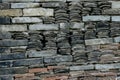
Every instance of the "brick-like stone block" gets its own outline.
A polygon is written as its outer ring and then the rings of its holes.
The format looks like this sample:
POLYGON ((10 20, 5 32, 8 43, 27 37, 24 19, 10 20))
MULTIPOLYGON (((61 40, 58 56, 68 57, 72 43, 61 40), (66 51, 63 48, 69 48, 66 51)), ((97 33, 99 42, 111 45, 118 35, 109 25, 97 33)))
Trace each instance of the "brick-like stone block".
POLYGON ((83 21, 110 21, 110 16, 105 16, 99 15, 101 16, 83 16, 83 21))
POLYGON ((29 51, 28 53, 28 57, 42 57, 49 56, 53 56, 57 54, 57 50, 43 50, 41 51, 29 51))
POLYGON ((11 75, 1 75, 0 78, 0 80, 13 80, 13 76, 11 75))
POLYGON ((28 40, 0 40, 0 47, 8 47, 21 46, 27 46, 28 44, 28 40))
POLYGON ((73 29, 77 29, 84 30, 84 23, 71 23, 70 25, 72 26, 69 28, 73 29))
POLYGON ((82 65, 80 66, 72 66, 71 65, 70 70, 76 71, 75 70, 77 71, 78 70, 90 70, 94 69, 94 65, 82 65))
POLYGON ((34 2, 34 0, 2 0, 2 2, 34 2))
POLYGON ((10 39, 12 37, 11 33, 7 32, 0 32, 0 39, 10 39))
POLYGON ((120 1, 111 1, 112 5, 112 8, 120 8, 120 4, 119 6, 120 2, 120 1))
POLYGON ((104 44, 113 43, 113 39, 111 38, 103 38, 99 39, 93 39, 85 40, 85 44, 87 45, 91 45, 104 44))
POLYGON ((11 61, 1 61, 0 64, 0 68, 11 67, 12 63, 11 61))
POLYGON ((34 24, 29 26, 29 30, 58 30, 59 29, 59 25, 57 24, 34 24))
POLYGON ((15 67, 22 66, 26 66, 39 65, 39 64, 42 65, 43 63, 43 58, 34 58, 36 59, 30 58, 32 59, 25 59, 17 60, 13 61, 13 66, 15 67))
POLYGON ((112 21, 119 22, 120 22, 120 16, 112 16, 112 21))
POLYGON ((26 57, 25 53, 13 53, 9 54, 0 54, 0 60, 6 60, 19 59, 26 58, 26 57))
POLYGON ((97 64, 95 65, 95 69, 100 70, 104 70, 115 69, 119 69, 120 67, 120 63, 116 63, 112 64, 97 64))
POLYGON ((118 43, 119 41, 120 43, 120 36, 116 37, 114 37, 114 42, 118 43))
POLYGON ((6 24, 10 23, 10 18, 2 17, 0 17, 0 24, 6 24))
POLYGON ((4 10, 0 10, 0 16, 22 16, 22 10, 20 9, 8 9, 4 10))
POLYGON ((52 63, 65 62, 71 62, 73 60, 71 55, 67 55, 63 56, 56 56, 46 57, 44 58, 44 62, 50 64, 48 63, 52 63))
POLYGON ((0 68, 0 75, 4 75, 13 74, 23 74, 28 72, 28 68, 24 67, 16 67, 18 68, 14 67, 16 68, 0 68))
POLYGON ((35 7, 35 8, 40 6, 40 4, 38 3, 11 3, 11 8, 31 8, 35 7))
POLYGON ((54 10, 52 9, 39 8, 30 8, 28 9, 23 9, 23 10, 24 15, 22 16, 54 16, 54 10))
POLYGON ((111 15, 119 15, 120 13, 120 8, 117 8, 113 9, 107 9, 102 11, 102 14, 111 15))
POLYGON ((42 19, 35 17, 15 17, 13 18, 12 19, 12 23, 42 23, 43 22, 42 19))
POLYGON ((8 3, 0 3, 0 9, 9 9, 10 8, 10 4, 8 3))
POLYGON ((0 25, 0 31, 27 31, 27 25, 0 25))

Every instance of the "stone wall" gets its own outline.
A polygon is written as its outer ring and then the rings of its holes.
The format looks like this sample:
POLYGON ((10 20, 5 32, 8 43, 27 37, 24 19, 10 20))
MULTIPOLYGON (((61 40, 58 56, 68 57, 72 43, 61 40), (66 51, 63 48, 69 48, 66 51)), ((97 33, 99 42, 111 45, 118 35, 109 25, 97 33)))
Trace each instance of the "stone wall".
POLYGON ((0 0, 0 80, 120 80, 120 1, 116 0, 76 0, 0 0))

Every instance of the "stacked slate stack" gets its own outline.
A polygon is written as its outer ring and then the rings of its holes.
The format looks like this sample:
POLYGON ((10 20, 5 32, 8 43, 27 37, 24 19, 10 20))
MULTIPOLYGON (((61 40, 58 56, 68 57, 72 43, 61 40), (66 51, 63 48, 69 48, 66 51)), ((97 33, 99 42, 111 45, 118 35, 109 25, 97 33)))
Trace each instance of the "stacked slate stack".
POLYGON ((120 1, 110 0, 0 0, 0 80, 120 80, 120 5, 120 1))

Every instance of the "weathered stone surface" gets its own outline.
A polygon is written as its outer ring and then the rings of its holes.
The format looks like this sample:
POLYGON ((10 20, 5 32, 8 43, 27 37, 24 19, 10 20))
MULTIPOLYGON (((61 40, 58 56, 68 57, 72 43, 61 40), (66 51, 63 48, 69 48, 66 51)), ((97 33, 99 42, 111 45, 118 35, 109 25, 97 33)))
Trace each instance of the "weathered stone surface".
POLYGON ((111 38, 103 38, 99 39, 93 39, 85 40, 85 44, 88 45, 93 45, 102 44, 113 43, 113 39, 111 38))
POLYGON ((64 62, 68 62, 72 61, 72 56, 68 55, 64 56, 58 55, 60 56, 57 56, 45 57, 44 60, 45 63, 53 63, 64 62))
POLYGON ((119 22, 120 20, 120 16, 112 16, 112 21, 119 22))
POLYGON ((20 67, 18 68, 0 68, 0 75, 4 75, 13 74, 23 74, 28 72, 28 68, 24 67, 20 67))
POLYGON ((22 10, 20 9, 8 9, 4 10, 0 10, 0 16, 22 16, 22 10))
POLYGON ((13 80, 13 76, 11 75, 1 75, 0 78, 0 80, 13 80))
POLYGON ((40 7, 40 4, 38 3, 11 3, 11 8, 31 8, 36 7, 40 7))
POLYGON ((28 57, 42 57, 49 56, 53 56, 57 54, 57 50, 43 50, 41 51, 32 51, 28 52, 28 57))
POLYGON ((42 19, 35 17, 16 17, 12 18, 12 23, 42 23, 42 19))
POLYGON ((34 24, 29 26, 29 30, 58 30, 59 26, 58 24, 34 24))
POLYGON ((71 27, 69 28, 73 29, 77 29, 84 30, 84 23, 71 23, 71 27))
POLYGON ((102 14, 111 15, 119 15, 120 13, 120 8, 117 8, 113 9, 109 9, 103 10, 102 14))
POLYGON ((23 10, 24 15, 22 16, 54 16, 54 10, 52 9, 39 8, 31 8, 29 9, 23 9, 23 10))
POLYGON ((116 69, 120 68, 120 63, 117 63, 113 64, 97 64, 95 65, 95 69, 102 70, 103 70, 116 69))
POLYGON ((28 40, 0 40, 0 47, 8 47, 21 46, 27 46, 28 44, 28 40))
POLYGON ((10 8, 10 4, 8 3, 0 3, 0 9, 9 9, 10 8))
POLYGON ((0 61, 0 68, 9 67, 11 67, 12 63, 13 62, 7 61, 0 61))
POLYGON ((7 32, 0 32, 0 39, 10 39, 11 37, 11 33, 7 32))
POLYGON ((0 24, 5 24, 10 23, 10 18, 2 17, 0 17, 0 24))
POLYGON ((114 38, 114 42, 118 42, 116 43, 120 42, 120 37, 119 36, 114 38))
POLYGON ((34 2, 34 0, 2 0, 2 2, 34 2))
POLYGON ((25 59, 17 60, 13 61, 13 65, 14 67, 23 66, 30 66, 34 65, 34 66, 39 64, 42 65, 43 63, 43 58, 38 58, 34 59, 33 58, 29 59, 25 59))
POLYGON ((120 2, 120 1, 111 1, 112 5, 112 8, 120 8, 120 4, 119 6, 120 2))
POLYGON ((94 65, 82 65, 80 66, 72 66, 71 65, 70 70, 90 70, 94 69, 94 65))
POLYGON ((10 54, 0 54, 0 60, 6 60, 19 59, 26 58, 26 57, 25 53, 14 53, 10 54))
POLYGON ((0 31, 27 31, 27 25, 0 25, 0 31))
POLYGON ((110 16, 105 16, 99 15, 101 16, 83 16, 83 21, 110 21, 110 16))

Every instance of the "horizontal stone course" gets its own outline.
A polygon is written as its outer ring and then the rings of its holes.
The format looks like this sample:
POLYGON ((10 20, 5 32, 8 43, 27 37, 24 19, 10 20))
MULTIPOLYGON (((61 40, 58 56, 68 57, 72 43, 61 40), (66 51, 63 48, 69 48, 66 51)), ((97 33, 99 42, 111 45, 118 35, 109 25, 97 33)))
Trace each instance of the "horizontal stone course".
POLYGON ((43 22, 42 19, 41 19, 37 17, 16 17, 12 18, 12 23, 42 23, 43 22))
POLYGON ((22 10, 20 9, 8 9, 4 10, 0 10, 0 16, 22 16, 23 14, 22 15, 22 10))
POLYGON ((59 29, 59 25, 57 24, 34 24, 29 26, 29 30, 58 30, 59 29))
POLYGON ((95 45, 102 44, 106 44, 113 43, 113 39, 111 38, 102 38, 100 39, 91 39, 85 40, 85 44, 88 45, 95 45))
POLYGON ((11 3, 11 8, 31 8, 36 7, 40 7, 40 4, 38 3, 11 3))
POLYGON ((9 24, 11 19, 9 18, 4 17, 0 17, 0 24, 9 24))
POLYGON ((99 15, 101 16, 83 16, 83 21, 110 21, 110 16, 105 16, 99 15))
POLYGON ((25 59, 17 60, 13 61, 13 65, 14 67, 23 66, 32 66, 33 65, 34 66, 39 64, 42 65, 43 63, 43 58, 34 58, 36 59, 32 58, 30 59, 25 59))
POLYGON ((0 31, 27 31, 27 25, 0 25, 0 31))
POLYGON ((14 53, 10 54, 0 54, 0 60, 10 60, 19 59, 26 58, 26 57, 25 53, 14 53))
POLYGON ((54 16, 54 10, 52 9, 39 8, 30 8, 28 9, 23 9, 23 13, 24 15, 22 16, 54 16))
POLYGON ((0 3, 0 9, 9 9, 10 8, 10 4, 8 3, 0 3))
POLYGON ((0 68, 0 75, 4 75, 13 74, 23 74, 28 72, 28 68, 26 67, 16 67, 14 68, 0 68))

